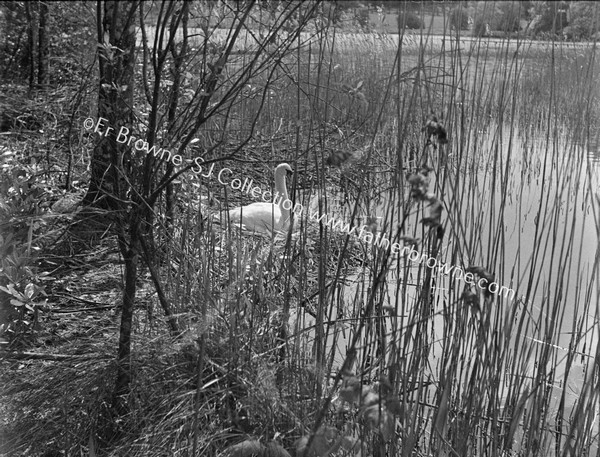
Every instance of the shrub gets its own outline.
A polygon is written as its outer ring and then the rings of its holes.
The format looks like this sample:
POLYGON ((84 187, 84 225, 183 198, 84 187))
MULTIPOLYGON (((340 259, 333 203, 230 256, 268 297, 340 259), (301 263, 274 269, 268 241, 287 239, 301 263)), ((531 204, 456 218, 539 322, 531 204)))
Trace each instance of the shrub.
POLYGON ((597 19, 598 15, 598 5, 594 2, 581 1, 581 2, 574 2, 570 8, 571 20, 568 26, 563 29, 563 34, 567 36, 568 38, 577 40, 590 38, 600 31, 600 26, 597 19))
POLYGON ((567 3, 563 1, 558 2, 535 2, 531 12, 533 19, 530 26, 532 30, 537 37, 548 36, 554 36, 562 30, 567 24, 567 3))
POLYGON ((42 207, 46 192, 43 182, 39 180, 40 168, 36 163, 26 165, 22 159, 18 160, 12 151, 7 150, 2 154, 4 163, 0 175, 0 249, 0 337, 5 337, 13 343, 18 344, 23 343, 27 336, 33 335, 37 323, 38 307, 45 305, 44 292, 41 282, 43 274, 37 273, 36 256, 39 248, 35 244, 39 232, 44 228, 45 219, 41 217, 44 211, 42 207))
POLYGON ((398 15, 398 26, 399 30, 403 30, 404 28, 413 29, 420 29, 424 28, 424 23, 422 19, 416 14, 412 12, 401 11, 398 15))
POLYGON ((469 30, 469 16, 467 11, 463 8, 456 7, 451 13, 449 19, 451 27, 457 30, 469 30))
POLYGON ((354 16, 354 20, 356 23, 362 30, 367 31, 369 30, 369 12, 367 8, 356 9, 354 16))
POLYGON ((520 19, 525 10, 518 2, 498 2, 496 9, 497 13, 495 13, 492 24, 492 28, 495 30, 499 30, 505 32, 517 32, 520 28, 520 19))
POLYGON ((475 20, 473 28, 472 35, 476 37, 486 37, 490 35, 491 31, 489 23, 485 21, 482 17, 480 17, 475 20))

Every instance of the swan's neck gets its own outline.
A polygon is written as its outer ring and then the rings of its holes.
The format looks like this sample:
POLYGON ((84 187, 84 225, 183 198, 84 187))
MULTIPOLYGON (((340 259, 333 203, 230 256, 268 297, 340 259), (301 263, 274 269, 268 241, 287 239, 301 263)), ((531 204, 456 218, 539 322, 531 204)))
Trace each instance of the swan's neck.
POLYGON ((289 199, 287 190, 286 185, 285 170, 277 170, 275 177, 275 187, 276 191, 280 198, 279 203, 279 207, 282 215, 281 220, 283 222, 288 221, 290 216, 289 204, 287 205, 289 209, 285 209, 283 205, 284 202, 289 199))

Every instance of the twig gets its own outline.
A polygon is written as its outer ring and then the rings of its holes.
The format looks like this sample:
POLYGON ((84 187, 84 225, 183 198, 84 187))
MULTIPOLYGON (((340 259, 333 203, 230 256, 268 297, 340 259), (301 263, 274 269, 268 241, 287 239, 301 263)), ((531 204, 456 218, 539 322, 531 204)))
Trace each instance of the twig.
POLYGON ((2 359, 23 360, 38 360, 57 361, 72 360, 76 360, 89 356, 85 355, 77 355, 55 354, 49 354, 30 352, 11 352, 13 351, 0 350, 0 356, 2 359))

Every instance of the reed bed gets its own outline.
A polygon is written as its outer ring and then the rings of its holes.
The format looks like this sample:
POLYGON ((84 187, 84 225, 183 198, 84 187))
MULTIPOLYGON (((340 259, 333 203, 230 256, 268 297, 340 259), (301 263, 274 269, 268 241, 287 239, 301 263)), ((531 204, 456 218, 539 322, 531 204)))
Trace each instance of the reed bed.
MULTIPOLYGON (((249 237, 212 225, 210 216, 225 207, 246 202, 216 182, 183 175, 178 193, 181 218, 175 226, 158 225, 165 242, 161 252, 164 293, 187 331, 174 345, 164 334, 153 297, 139 315, 132 401, 131 436, 112 448, 112 455, 248 455, 256 438, 299 455, 426 456, 582 456, 598 454, 598 292, 598 166, 586 149, 593 141, 598 120, 598 64, 594 45, 571 47, 558 43, 494 42, 413 36, 398 42, 384 35, 341 35, 330 32, 306 43, 271 75, 259 75, 251 84, 266 98, 248 96, 235 108, 229 128, 232 139, 254 129, 254 139, 237 160, 223 163, 240 176, 251 175, 267 189, 275 163, 290 162, 295 170, 291 199, 360 227, 369 216, 381 218, 372 231, 450 265, 472 270, 477 278, 488 275, 515 292, 513 298, 489 293, 375 244, 310 219, 308 209, 293 220, 294 234, 271 238, 249 237), (433 110, 448 131, 449 144, 427 144, 422 122, 433 110), (441 219, 435 224, 422 224, 432 211, 415 189, 410 178, 420 174, 431 198, 441 202, 441 219), (341 157, 337 166, 325 166, 328 157, 341 157), (209 207, 200 196, 217 201, 209 207), (249 172, 245 160, 255 164, 249 172)), ((205 139, 220 127, 217 122, 205 128, 205 139)))
MULTIPOLYGON (((356 224, 358 214, 381 216, 379 230, 391 241, 414 238, 419 250, 447 264, 480 268, 514 291, 514 298, 490 294, 374 245, 324 226, 311 224, 306 212, 295 220, 296 235, 275 240, 229 238, 225 233, 207 232, 224 244, 205 244, 206 232, 193 232, 200 222, 191 216, 182 226, 196 249, 177 253, 190 267, 184 276, 177 269, 172 282, 190 290, 181 296, 182 312, 195 302, 200 306, 203 325, 195 328, 206 347, 225 347, 230 357, 221 357, 223 376, 236 376, 237 396, 220 384, 222 397, 235 396, 225 409, 248 416, 231 421, 231 436, 197 437, 206 451, 217 452, 226 443, 244 442, 244 432, 268 442, 278 432, 281 446, 311 455, 491 455, 595 455, 598 449, 597 401, 598 373, 597 361, 598 321, 597 222, 591 215, 598 178, 596 163, 591 163, 585 148, 598 114, 595 48, 548 43, 540 44, 469 40, 467 48, 446 35, 443 46, 427 47, 428 36, 419 37, 396 49, 388 37, 336 35, 306 46, 293 62, 294 73, 279 74, 255 128, 275 145, 266 153, 268 162, 289 161, 297 171, 293 198, 320 199, 321 209, 356 224), (429 209, 412 196, 407 174, 416 173, 424 163, 431 167, 429 188, 443 203, 442 234, 421 223, 429 209), (431 110, 442 115, 451 140, 448 145, 426 146, 421 122, 431 110), (329 155, 351 150, 358 159, 339 168, 322 166, 329 155), (374 407, 369 392, 377 399, 374 407)), ((240 127, 253 110, 253 99, 246 99, 240 111, 240 127)), ((200 390, 196 410, 203 415, 210 402, 200 390)))

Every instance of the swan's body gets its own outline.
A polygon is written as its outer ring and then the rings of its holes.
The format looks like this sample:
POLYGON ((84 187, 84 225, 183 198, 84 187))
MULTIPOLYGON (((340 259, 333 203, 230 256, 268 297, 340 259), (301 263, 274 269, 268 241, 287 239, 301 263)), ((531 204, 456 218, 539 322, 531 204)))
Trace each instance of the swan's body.
POLYGON ((283 231, 289 228, 290 220, 290 204, 286 184, 286 171, 292 172, 290 165, 286 163, 282 163, 275 168, 275 187, 276 193, 272 203, 264 202, 257 202, 245 206, 232 209, 221 215, 221 218, 227 220, 233 226, 238 227, 246 231, 265 234, 270 234, 277 231, 283 231), (287 208, 283 207, 286 201, 287 208))

